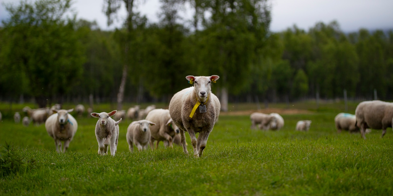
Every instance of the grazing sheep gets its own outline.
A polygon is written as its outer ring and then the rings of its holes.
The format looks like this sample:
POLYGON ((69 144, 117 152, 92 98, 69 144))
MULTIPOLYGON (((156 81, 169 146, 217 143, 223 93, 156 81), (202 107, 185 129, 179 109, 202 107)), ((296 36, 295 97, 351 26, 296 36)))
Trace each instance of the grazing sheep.
POLYGON ((365 134, 367 128, 376 129, 382 129, 382 133, 381 138, 386 134, 386 130, 388 127, 392 127, 393 111, 393 103, 391 103, 380 101, 365 101, 360 103, 357 107, 355 112, 357 125, 360 129, 362 137, 366 140, 365 134))
POLYGON ((252 123, 251 128, 251 129, 255 129, 256 127, 257 124, 259 128, 264 130, 268 130, 269 129, 269 125, 272 119, 273 119, 272 116, 267 114, 255 112, 250 115, 251 123, 252 123))
POLYGON ((131 120, 133 120, 138 119, 139 109, 139 105, 137 105, 133 107, 128 109, 127 114, 127 118, 131 120))
POLYGON ((153 150, 154 144, 154 142, 157 141, 156 148, 158 149, 159 142, 162 141, 168 141, 170 147, 173 147, 172 144, 173 139, 176 134, 176 133, 180 133, 180 131, 178 127, 174 124, 170 116, 169 111, 169 110, 160 109, 157 109, 150 111, 146 118, 146 120, 148 120, 156 124, 150 128, 151 136, 151 147, 153 150))
MULTIPOLYGON (((47 120, 49 112, 48 111, 46 108, 39 108, 41 109, 37 109, 33 110, 32 114, 31 119, 33 122, 33 123, 38 124, 45 123, 46 119, 47 120)), ((56 110, 52 110, 53 113, 56 110)))
POLYGON ((21 110, 25 113, 24 114, 31 118, 34 111, 34 109, 33 111, 30 107, 26 106, 21 110))
POLYGON ((133 152, 133 145, 135 144, 139 151, 146 150, 150 142, 151 136, 150 127, 148 127, 156 124, 152 122, 147 120, 141 120, 139 121, 135 121, 131 123, 127 129, 127 133, 126 138, 129 145, 129 148, 130 152, 133 152))
POLYGON ((310 127, 310 125, 312 121, 310 120, 301 120, 303 121, 298 121, 296 126, 296 130, 299 131, 308 131, 310 127))
POLYGON ((271 113, 270 116, 272 116, 272 119, 268 126, 269 128, 269 130, 280 130, 284 125, 284 120, 279 114, 275 113, 271 113))
POLYGON ((68 113, 73 111, 73 109, 69 109, 71 110, 53 110, 54 114, 52 115, 46 120, 45 127, 49 135, 54 139, 56 147, 56 151, 59 152, 66 152, 69 147, 69 145, 73 138, 77 130, 78 126, 77 122, 73 116, 68 113), (62 141, 64 141, 63 150, 62 149, 62 141))
POLYGON ((29 127, 30 122, 29 118, 26 116, 22 119, 22 121, 23 125, 27 127, 28 125, 29 127))
POLYGON ((116 120, 120 120, 119 119, 125 118, 125 110, 120 110, 122 111, 118 111, 114 114, 113 118, 116 120))
POLYGON ((345 113, 339 113, 335 118, 335 125, 338 133, 339 133, 343 130, 346 130, 352 133, 352 132, 356 132, 360 131, 359 127, 356 126, 356 116, 351 114, 345 113))
POLYGON ((205 76, 194 76, 190 75, 185 77, 194 87, 184 89, 176 93, 171 100, 169 106, 170 115, 174 122, 179 127, 181 134, 181 142, 183 147, 183 151, 188 154, 185 141, 185 136, 184 132, 187 131, 191 139, 194 151, 194 156, 201 157, 204 149, 205 149, 209 135, 212 131, 216 122, 217 123, 220 112, 220 102, 216 96, 211 91, 211 83, 216 81, 219 79, 219 75, 205 76), (196 138, 195 133, 199 133, 198 139, 196 138))
MULTIPOLYGON (((181 141, 181 135, 180 133, 176 133, 176 134, 173 138, 172 143, 177 145, 182 146, 181 141)), ((164 143, 163 141, 165 147, 169 147, 169 142, 165 140, 164 143)), ((186 146, 188 145, 186 141, 186 146)))
POLYGON ((82 104, 78 104, 77 106, 76 104, 75 111, 79 117, 80 116, 82 115, 82 114, 85 110, 85 108, 82 104))
POLYGON ((139 112, 138 119, 142 119, 146 117, 149 113, 151 111, 155 109, 155 105, 151 105, 149 106, 145 109, 140 110, 139 112))
POLYGON ((108 146, 110 145, 111 156, 115 156, 117 149, 119 133, 119 128, 118 124, 120 123, 122 119, 118 121, 113 120, 111 117, 112 116, 118 111, 115 110, 108 113, 104 112, 98 113, 91 113, 91 117, 99 118, 96 124, 95 131, 96 138, 98 143, 98 154, 104 155, 107 154, 108 150, 108 146))
POLYGON ((20 116, 19 112, 16 112, 14 115, 14 119, 15 123, 19 123, 20 121, 21 116, 20 116))

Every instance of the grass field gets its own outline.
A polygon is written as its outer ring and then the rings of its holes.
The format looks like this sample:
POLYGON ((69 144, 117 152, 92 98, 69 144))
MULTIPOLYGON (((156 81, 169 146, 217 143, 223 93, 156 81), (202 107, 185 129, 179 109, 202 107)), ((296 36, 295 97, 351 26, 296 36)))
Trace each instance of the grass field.
MULTIPOLYGON (((6 142, 12 145, 16 152, 27 160, 35 159, 35 167, 28 171, 0 177, 0 195, 174 195, 393 195, 393 185, 393 135, 390 129, 383 139, 380 138, 381 131, 373 130, 364 141, 359 134, 336 133, 333 120, 336 113, 337 109, 317 111, 307 114, 283 115, 285 122, 284 128, 278 132, 251 130, 249 117, 222 115, 212 132, 202 158, 198 159, 183 153, 181 147, 176 146, 172 149, 166 149, 161 145, 159 150, 129 153, 125 136, 127 127, 130 121, 121 122, 118 151, 115 157, 98 155, 94 129, 96 119, 78 118, 79 127, 67 153, 63 154, 56 153, 53 139, 46 133, 44 125, 24 127, 7 119, 0 122, 0 146, 4 146, 6 142), (296 121, 308 118, 313 121, 309 132, 294 132, 296 121)), ((189 153, 193 151, 186 133, 189 153)))

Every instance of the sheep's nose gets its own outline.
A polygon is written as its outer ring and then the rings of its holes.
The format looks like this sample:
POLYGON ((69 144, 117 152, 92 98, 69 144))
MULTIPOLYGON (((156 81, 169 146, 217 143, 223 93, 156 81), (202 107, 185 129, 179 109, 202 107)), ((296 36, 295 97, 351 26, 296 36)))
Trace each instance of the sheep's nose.
POLYGON ((202 91, 201 93, 200 91, 201 96, 204 97, 206 93, 207 92, 202 91))
POLYGON ((63 123, 65 121, 62 119, 60 119, 60 123, 63 123))
POLYGON ((179 135, 180 132, 177 128, 176 133, 178 133, 179 135))
POLYGON ((142 130, 145 132, 148 130, 145 128, 142 130))

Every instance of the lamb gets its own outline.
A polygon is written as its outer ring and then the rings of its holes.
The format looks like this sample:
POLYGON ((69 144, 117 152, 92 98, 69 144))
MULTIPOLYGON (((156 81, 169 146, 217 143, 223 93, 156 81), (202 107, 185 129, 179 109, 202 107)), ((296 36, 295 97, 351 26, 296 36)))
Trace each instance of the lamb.
POLYGON ((68 114, 74 110, 72 109, 69 110, 53 110, 54 114, 52 115, 46 120, 45 127, 49 135, 54 139, 56 147, 56 151, 59 152, 66 152, 69 147, 69 145, 73 138, 77 130, 78 126, 77 122, 73 116, 68 114), (62 149, 62 141, 64 141, 63 150, 62 149))
POLYGON ((219 79, 219 75, 205 76, 195 76, 189 75, 185 78, 194 86, 182 90, 176 93, 172 98, 169 105, 170 116, 175 124, 179 127, 181 136, 181 141, 184 153, 188 154, 185 141, 185 136, 184 132, 188 132, 191 139, 194 151, 194 156, 201 157, 204 149, 205 149, 209 135, 212 131, 216 122, 218 121, 221 106, 219 100, 211 91, 211 82, 215 83, 219 79), (199 133, 198 139, 196 138, 195 133, 199 133))
POLYGON ((252 123, 251 128, 251 129, 255 129, 256 127, 256 125, 258 125, 260 129, 268 130, 269 129, 269 125, 271 121, 273 118, 273 116, 267 114, 255 112, 250 115, 251 123, 252 123))
POLYGON ((129 148, 130 152, 133 152, 133 145, 135 144, 137 147, 139 151, 146 150, 150 142, 151 138, 150 126, 152 126, 156 124, 152 122, 147 120, 138 120, 140 121, 135 121, 131 123, 127 129, 127 133, 126 138, 129 145, 129 148))
POLYGON ((272 130, 280 130, 284 125, 284 120, 279 114, 275 113, 271 113, 270 116, 272 116, 272 119, 270 123, 269 124, 269 129, 272 130))
POLYGON ((356 124, 360 129, 361 134, 364 139, 366 139, 365 134, 367 128, 376 129, 382 129, 382 133, 381 138, 386 134, 386 130, 388 127, 392 127, 393 111, 393 103, 384 102, 382 101, 376 100, 374 101, 366 101, 362 102, 357 106, 355 114, 356 116, 356 124))
MULTIPOLYGON (((181 136, 180 133, 181 132, 177 133, 176 134, 173 138, 172 143, 177 145, 182 146, 181 140, 181 136)), ((163 142, 165 147, 169 147, 169 142, 166 140, 163 142)), ((186 145, 187 147, 187 142, 186 145)))
POLYGON ((310 125, 312 121, 310 120, 301 120, 303 121, 298 121, 296 126, 296 130, 299 131, 308 131, 310 127, 310 125))
POLYGON ((75 111, 79 117, 80 117, 85 110, 85 108, 82 104, 78 104, 77 106, 76 104, 75 111))
POLYGON ((118 111, 114 114, 113 118, 116 120, 120 119, 125 118, 125 111, 123 110, 119 111, 118 111))
POLYGON ((137 105, 133 107, 128 109, 127 114, 127 118, 131 120, 138 119, 139 109, 139 105, 137 105))
POLYGON ((98 143, 98 154, 103 155, 107 154, 108 150, 108 146, 110 145, 111 156, 115 156, 117 149, 119 133, 119 125, 117 125, 121 122, 122 118, 118 121, 114 121, 111 117, 118 111, 114 110, 108 113, 104 112, 98 113, 91 113, 91 117, 99 118, 96 124, 95 131, 96 138, 98 143))
POLYGON ((173 123, 173 121, 170 116, 169 111, 170 110, 161 109, 157 109, 153 110, 147 115, 146 120, 148 120, 156 124, 150 128, 151 136, 151 147, 153 150, 154 142, 157 141, 156 148, 158 149, 159 142, 162 141, 168 141, 168 146, 173 147, 172 144, 174 138, 176 134, 176 133, 180 133, 180 131, 178 127, 173 123))
POLYGON ((28 125, 29 127, 30 122, 29 118, 26 116, 22 119, 22 121, 23 125, 27 127, 28 125))
POLYGON ((20 121, 21 116, 20 116, 19 112, 16 112, 14 115, 14 119, 15 123, 19 123, 20 121))
MULTIPOLYGON (((31 120, 34 122, 32 123, 38 124, 45 123, 46 119, 47 121, 48 115, 48 110, 45 108, 39 108, 41 109, 36 109, 32 111, 31 118, 31 120)), ((52 112, 53 112, 57 110, 52 110, 52 112)))

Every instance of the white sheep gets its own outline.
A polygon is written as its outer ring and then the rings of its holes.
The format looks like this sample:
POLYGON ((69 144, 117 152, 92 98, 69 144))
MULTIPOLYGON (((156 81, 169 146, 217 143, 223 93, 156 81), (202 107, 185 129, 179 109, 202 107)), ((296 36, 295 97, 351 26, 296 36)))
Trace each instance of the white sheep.
POLYGON ((176 134, 177 133, 181 133, 179 129, 170 117, 169 110, 161 109, 156 109, 151 111, 150 111, 146 118, 146 120, 147 120, 152 122, 156 124, 150 127, 151 137, 151 147, 153 150, 154 144, 154 142, 157 141, 156 148, 158 149, 159 142, 162 141, 169 141, 168 146, 172 147, 172 142, 176 134))
MULTIPOLYGON (((45 123, 46 119, 47 120, 49 112, 48 111, 46 108, 42 108, 38 109, 32 110, 31 119, 33 122, 33 123, 38 124, 45 123)), ((53 113, 56 110, 52 110, 53 113)))
POLYGON ((31 118, 32 116, 32 114, 34 110, 33 111, 30 107, 26 106, 21 110, 26 114, 24 115, 26 115, 31 118))
POLYGON ((139 105, 136 105, 136 106, 129 108, 127 112, 127 118, 131 120, 133 120, 138 119, 139 109, 139 105))
POLYGON ((273 118, 273 116, 266 114, 257 112, 250 114, 251 124, 251 129, 255 129, 258 124, 258 126, 260 129, 267 130, 269 129, 269 125, 271 121, 273 118))
POLYGON ((367 128, 376 129, 382 129, 382 133, 381 138, 386 134, 386 130, 388 127, 392 127, 393 111, 393 103, 386 102, 375 100, 377 101, 365 101, 360 103, 357 107, 355 112, 357 125, 360 129, 362 137, 366 140, 365 134, 367 128))
POLYGON ((312 121, 310 120, 300 120, 302 121, 298 121, 296 126, 296 130, 299 131, 308 131, 310 127, 312 121))
POLYGON ((30 122, 29 118, 26 116, 22 119, 23 126, 24 125, 25 126, 29 126, 30 122))
POLYGON ((85 108, 82 104, 78 104, 77 106, 76 104, 75 111, 79 117, 82 115, 85 110, 85 108))
POLYGON ((15 123, 19 123, 21 118, 20 114, 18 113, 20 112, 16 112, 14 115, 14 121, 15 123))
POLYGON ((90 107, 87 109, 88 117, 91 117, 91 115, 90 115, 93 111, 94 110, 90 107))
POLYGON ((69 109, 71 110, 53 110, 54 114, 52 115, 46 120, 45 127, 49 135, 54 139, 56 147, 56 151, 59 152, 66 152, 69 147, 69 145, 73 138, 77 130, 78 126, 77 122, 73 116, 68 113, 73 111, 73 109, 69 109), (62 149, 62 141, 64 141, 63 150, 62 149))
POLYGON ((146 117, 149 113, 151 111, 155 109, 155 105, 151 105, 149 106, 145 109, 140 110, 138 115, 138 119, 142 119, 146 117))
POLYGON ((211 91, 211 83, 215 83, 219 79, 219 75, 205 76, 194 76, 190 75, 185 77, 194 87, 184 89, 175 94, 172 98, 169 105, 170 116, 179 128, 181 133, 181 142, 183 147, 183 151, 188 154, 187 148, 186 147, 185 136, 184 132, 188 131, 194 150, 194 156, 201 157, 204 149, 205 149, 209 135, 212 131, 216 122, 218 121, 221 106, 219 100, 211 91), (196 138, 195 133, 199 133, 198 139, 196 138))
POLYGON ((119 110, 121 111, 117 111, 113 116, 114 119, 117 120, 125 118, 125 110, 119 110))
POLYGON ((138 120, 140 121, 135 121, 131 123, 127 129, 126 139, 129 146, 130 153, 131 152, 133 152, 133 144, 137 147, 139 151, 146 150, 151 140, 151 136, 150 127, 156 124, 152 122, 147 120, 138 120))
POLYGON ((60 110, 61 109, 61 105, 60 104, 56 104, 52 106, 49 111, 49 116, 53 114, 53 110, 60 110))
POLYGON ((279 114, 275 113, 271 113, 270 116, 272 116, 272 119, 268 126, 269 126, 269 130, 280 130, 284 125, 284 120, 279 114))
POLYGON ((112 116, 118 111, 115 110, 108 113, 104 112, 98 113, 91 113, 91 117, 99 118, 96 124, 95 131, 96 138, 98 143, 98 154, 103 155, 107 154, 108 150, 108 146, 110 145, 111 156, 115 156, 117 149, 119 133, 119 125, 117 125, 121 122, 122 118, 118 121, 113 120, 111 117, 112 116))

